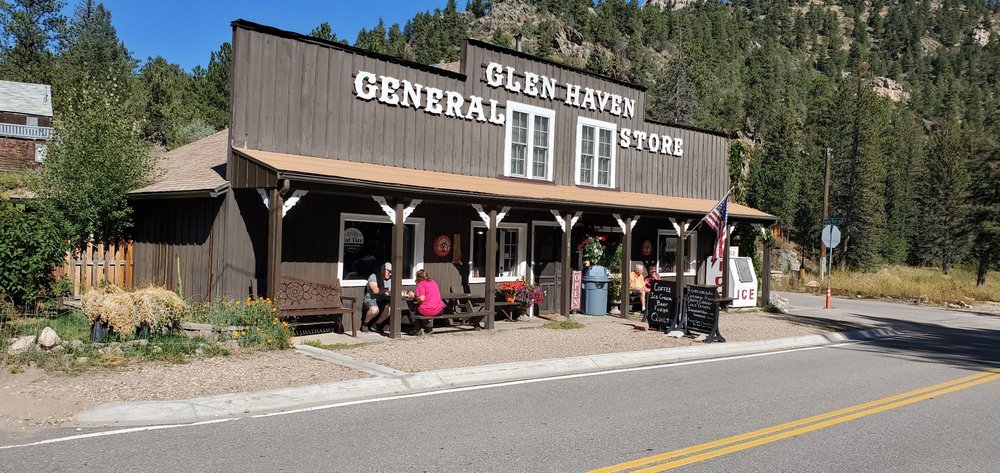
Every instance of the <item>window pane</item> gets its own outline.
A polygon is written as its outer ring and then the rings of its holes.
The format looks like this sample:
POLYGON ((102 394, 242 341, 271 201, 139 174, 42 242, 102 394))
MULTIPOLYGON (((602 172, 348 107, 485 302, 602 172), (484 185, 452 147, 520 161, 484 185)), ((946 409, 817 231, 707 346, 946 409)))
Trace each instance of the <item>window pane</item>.
MULTIPOLYGON (((657 268, 660 273, 675 273, 675 267, 677 248, 677 236, 668 234, 660 234, 658 238, 658 261, 657 268)), ((685 250, 687 263, 684 270, 686 272, 693 271, 691 254, 692 254, 693 235, 686 237, 685 246, 685 250)))
POLYGON ((528 116, 525 112, 512 112, 511 135, 511 158, 510 169, 511 175, 523 176, 526 174, 525 169, 525 164, 527 151, 528 125, 528 116))
MULTIPOLYGON (((391 260, 392 227, 390 223, 345 220, 344 227, 344 233, 341 237, 341 247, 343 251, 343 272, 340 277, 344 280, 353 279, 364 280, 377 271, 382 264, 391 260)), ((404 229, 402 277, 407 278, 414 278, 413 269, 415 224, 406 224, 404 229)))
POLYGON ((579 178, 582 183, 593 184, 594 137, 594 127, 584 126, 582 129, 581 141, 580 174, 579 178))
POLYGON ((534 116, 533 165, 533 177, 538 178, 547 178, 548 152, 549 118, 541 116, 534 116))
POLYGON ((610 177, 611 159, 602 157, 598 159, 598 184, 604 186, 611 186, 610 177))
MULTIPOLYGON (((519 260, 518 248, 520 243, 518 230, 509 228, 498 228, 497 235, 498 250, 496 258, 497 277, 514 277, 521 276, 518 272, 519 260)), ((478 226, 473 232, 472 263, 470 270, 470 277, 486 277, 486 245, 487 229, 478 226)))

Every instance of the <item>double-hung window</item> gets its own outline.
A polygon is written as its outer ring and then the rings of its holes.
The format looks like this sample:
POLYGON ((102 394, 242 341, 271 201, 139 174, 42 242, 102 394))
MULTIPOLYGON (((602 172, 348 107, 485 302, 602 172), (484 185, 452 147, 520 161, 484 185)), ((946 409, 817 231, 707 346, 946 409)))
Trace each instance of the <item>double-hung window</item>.
POLYGON ((603 187, 615 187, 615 147, 613 141, 617 131, 615 124, 587 118, 579 117, 577 127, 576 168, 575 184, 603 187))
POLYGON ((504 175, 509 176, 552 181, 554 125, 555 111, 509 101, 507 105, 504 175))

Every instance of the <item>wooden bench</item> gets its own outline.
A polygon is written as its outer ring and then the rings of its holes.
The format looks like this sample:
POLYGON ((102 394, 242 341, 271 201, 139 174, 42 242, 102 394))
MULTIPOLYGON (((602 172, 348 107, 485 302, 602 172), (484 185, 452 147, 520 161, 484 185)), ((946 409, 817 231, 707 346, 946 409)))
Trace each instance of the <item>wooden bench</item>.
POLYGON ((357 336, 357 328, 354 315, 356 308, 356 298, 342 295, 339 278, 326 278, 291 276, 282 275, 277 294, 275 298, 279 308, 279 316, 295 326, 303 326, 327 324, 331 321, 322 319, 327 316, 339 316, 339 320, 335 321, 337 333, 344 333, 344 315, 348 316, 351 321, 352 336, 357 336))
POLYGON ((492 315, 472 301, 478 297, 467 294, 448 294, 441 297, 446 304, 446 308, 442 313, 436 316, 423 316, 417 310, 417 304, 412 300, 407 300, 408 310, 404 311, 403 316, 413 328, 410 334, 418 334, 421 329, 426 333, 430 333, 433 328, 433 320, 458 320, 467 319, 477 331, 481 328, 480 324, 487 315, 492 315))

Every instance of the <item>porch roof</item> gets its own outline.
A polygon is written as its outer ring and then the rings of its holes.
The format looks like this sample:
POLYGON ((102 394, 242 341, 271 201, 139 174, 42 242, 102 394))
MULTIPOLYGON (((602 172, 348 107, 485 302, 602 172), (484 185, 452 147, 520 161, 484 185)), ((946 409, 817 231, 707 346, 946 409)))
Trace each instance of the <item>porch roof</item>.
MULTIPOLYGON (((282 153, 234 147, 233 151, 275 173, 276 178, 357 185, 374 189, 404 191, 420 194, 435 194, 457 199, 487 198, 511 204, 526 203, 536 206, 541 204, 553 207, 563 205, 605 209, 622 213, 660 214, 664 213, 698 217, 705 215, 718 203, 714 200, 688 198, 628 192, 579 186, 557 185, 513 178, 498 178, 461 175, 439 172, 282 153)), ((731 202, 728 207, 729 216, 735 220, 768 223, 776 221, 776 217, 756 209, 731 202)))

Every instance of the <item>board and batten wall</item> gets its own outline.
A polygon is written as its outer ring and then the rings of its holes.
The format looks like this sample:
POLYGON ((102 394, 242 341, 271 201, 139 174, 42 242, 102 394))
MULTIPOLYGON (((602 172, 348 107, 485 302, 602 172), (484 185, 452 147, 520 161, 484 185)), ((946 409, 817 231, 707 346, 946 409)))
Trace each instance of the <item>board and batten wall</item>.
POLYGON ((231 137, 234 146, 285 153, 467 175, 503 177, 506 126, 431 114, 423 110, 357 99, 353 79, 360 70, 428 86, 498 101, 503 115, 508 100, 554 110, 553 181, 559 185, 574 185, 578 117, 593 118, 626 128, 683 139, 683 157, 636 149, 619 147, 616 134, 616 188, 622 191, 719 200, 729 187, 727 138, 721 135, 645 122, 646 93, 640 88, 543 61, 538 61, 516 52, 479 43, 464 43, 461 60, 462 73, 415 64, 309 38, 260 30, 249 25, 234 22, 231 137), (522 82, 524 70, 557 79, 556 100, 543 99, 488 86, 485 79, 486 66, 491 62, 516 68, 522 82), (636 100, 635 118, 625 118, 566 105, 563 101, 566 83, 597 89, 636 100))

